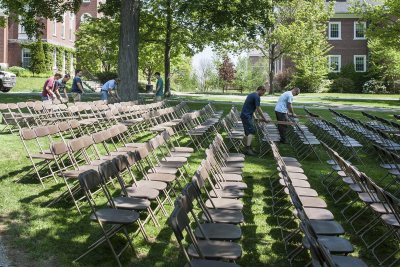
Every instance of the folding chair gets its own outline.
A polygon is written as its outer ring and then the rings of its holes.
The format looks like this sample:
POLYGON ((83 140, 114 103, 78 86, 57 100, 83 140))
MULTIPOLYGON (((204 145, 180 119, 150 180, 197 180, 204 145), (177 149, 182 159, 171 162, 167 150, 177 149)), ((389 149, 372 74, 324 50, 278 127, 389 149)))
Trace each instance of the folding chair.
POLYGON ((103 237, 92 244, 86 252, 74 260, 74 263, 81 259, 103 243, 107 242, 119 266, 122 266, 120 259, 121 254, 129 247, 136 253, 127 229, 130 226, 136 223, 139 219, 139 214, 132 210, 127 210, 115 209, 115 205, 108 190, 104 185, 100 176, 99 173, 94 170, 89 170, 79 175, 79 183, 87 199, 92 212, 90 217, 91 221, 97 222, 102 230, 103 237), (92 196, 91 192, 98 189, 100 187, 111 206, 106 208, 100 208, 92 196), (122 232, 128 241, 121 250, 122 251, 116 252, 110 238, 119 232, 122 232))

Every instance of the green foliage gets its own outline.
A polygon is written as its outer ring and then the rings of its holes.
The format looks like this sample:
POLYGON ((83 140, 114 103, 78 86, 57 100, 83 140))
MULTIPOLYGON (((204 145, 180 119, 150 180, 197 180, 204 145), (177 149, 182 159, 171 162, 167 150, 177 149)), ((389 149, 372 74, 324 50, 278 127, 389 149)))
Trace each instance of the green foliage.
POLYGON ((332 81, 330 92, 341 93, 350 93, 354 91, 354 85, 355 87, 353 80, 344 77, 340 77, 332 81))
POLYGON ((365 83, 362 88, 362 92, 364 93, 383 94, 387 93, 385 85, 381 82, 374 79, 372 79, 366 82, 365 83))
POLYGON ((267 72, 268 68, 268 63, 265 58, 261 58, 255 62, 251 62, 248 57, 239 57, 238 61, 236 65, 236 76, 234 82, 235 85, 243 87, 245 91, 251 91, 255 90, 258 86, 263 85, 266 83, 267 72))
POLYGON ((389 92, 394 92, 397 88, 395 89, 396 81, 400 80, 400 51, 393 48, 384 46, 383 42, 379 39, 374 39, 369 41, 370 57, 370 65, 369 71, 371 74, 370 76, 374 77, 382 81, 387 85, 389 92))
POLYGON ((400 1, 396 0, 387 0, 383 1, 378 1, 378 4, 372 4, 366 1, 354 1, 353 7, 353 11, 359 15, 361 21, 368 21, 368 25, 366 33, 368 39, 373 40, 379 40, 384 47, 397 50, 400 50, 400 40, 399 36, 400 32, 400 1))
POLYGON ((28 77, 26 78, 32 77, 45 78, 49 77, 53 74, 51 71, 47 71, 42 73, 37 74, 37 73, 33 74, 30 70, 20 67, 14 66, 9 68, 6 70, 13 73, 18 77, 28 77))
POLYGON ((53 20, 62 21, 64 13, 68 11, 75 13, 77 13, 82 2, 81 0, 63 1, 35 0, 2 0, 0 3, 0 7, 6 15, 10 16, 16 22, 20 17, 20 22, 24 27, 26 32, 29 37, 37 37, 41 35, 45 27, 44 20, 37 18, 45 18, 53 20))
MULTIPOLYGON (((62 71, 63 55, 65 55, 66 59, 66 68, 65 72, 68 73, 70 65, 70 58, 75 54, 75 50, 61 46, 55 45, 46 42, 42 43, 43 49, 44 58, 45 72, 44 73, 53 71, 53 53, 55 49, 57 54, 56 62, 59 73, 62 71)), ((37 49, 36 50, 37 42, 27 42, 25 43, 21 43, 21 48, 27 48, 31 50, 32 60, 36 57, 37 49)))
POLYGON ((187 57, 182 55, 182 56, 177 58, 173 61, 172 68, 171 84, 171 88, 177 91, 194 91, 197 85, 197 82, 195 77, 193 73, 191 62, 191 57, 187 57))
POLYGON ((118 74, 115 72, 98 72, 100 73, 96 73, 96 76, 100 82, 101 83, 103 84, 110 80, 114 79, 118 77, 118 74))
POLYGON ((82 24, 76 34, 77 38, 75 44, 77 57, 79 58, 80 67, 92 73, 104 71, 108 72, 112 71, 116 71, 118 62, 119 40, 119 31, 120 23, 116 20, 105 17, 97 19, 92 19, 82 24))
POLYGON ((275 76, 274 83, 274 88, 278 91, 282 91, 287 90, 293 78, 293 74, 291 69, 287 69, 279 73, 275 76))
POLYGON ((46 60, 42 42, 40 38, 33 46, 32 44, 31 53, 32 54, 31 59, 30 70, 31 70, 33 74, 37 74, 44 73, 49 69, 46 66, 46 60))
POLYGON ((342 67, 340 72, 341 73, 337 74, 337 77, 349 79, 353 81, 353 88, 349 91, 346 92, 361 93, 362 91, 362 87, 365 82, 369 79, 369 73, 367 72, 357 72, 356 73, 354 64, 351 63, 342 67))

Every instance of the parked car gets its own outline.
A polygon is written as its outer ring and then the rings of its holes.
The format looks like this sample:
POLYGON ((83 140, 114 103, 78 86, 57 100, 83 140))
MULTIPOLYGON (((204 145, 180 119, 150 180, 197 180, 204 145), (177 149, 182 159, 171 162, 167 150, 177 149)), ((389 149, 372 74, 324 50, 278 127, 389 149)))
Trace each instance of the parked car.
POLYGON ((16 84, 16 75, 10 72, 2 71, 0 71, 0 91, 5 92, 7 92, 11 90, 16 84))

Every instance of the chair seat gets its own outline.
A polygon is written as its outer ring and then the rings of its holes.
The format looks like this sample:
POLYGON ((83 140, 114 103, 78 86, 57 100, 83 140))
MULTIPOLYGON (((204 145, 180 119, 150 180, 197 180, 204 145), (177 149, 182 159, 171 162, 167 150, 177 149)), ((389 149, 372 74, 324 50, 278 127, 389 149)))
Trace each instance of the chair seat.
POLYGON ((126 197, 121 196, 119 197, 112 198, 115 204, 118 209, 140 210, 145 210, 150 207, 150 203, 151 204, 149 200, 140 198, 136 198, 126 197))
POLYGON ((127 187, 126 190, 129 197, 145 198, 146 199, 152 200, 157 198, 159 194, 159 191, 155 189, 147 187, 140 187, 130 186, 132 187, 127 187))
MULTIPOLYGON (((299 187, 310 188, 310 185, 308 181, 302 180, 296 179, 298 180, 292 180, 292 185, 296 187, 299 187)), ((280 179, 279 182, 282 186, 283 186, 287 185, 285 184, 285 180, 284 179, 280 179)))
MULTIPOLYGON (((319 237, 318 235, 318 242, 319 242, 323 245, 332 253, 350 253, 354 251, 354 249, 351 243, 347 240, 343 238, 334 236, 324 236, 320 235, 319 237)), ((310 245, 307 238, 305 237, 304 237, 302 242, 304 247, 308 249, 310 248, 310 245)))
POLYGON ((222 186, 222 189, 232 189, 243 190, 248 188, 246 184, 242 182, 222 182, 218 183, 222 186))
POLYGON ((378 203, 372 203, 369 205, 375 212, 383 214, 391 213, 390 208, 390 206, 388 204, 384 203, 376 202, 378 203))
MULTIPOLYGON (((304 173, 303 169, 299 167, 290 166, 286 166, 286 171, 292 173, 304 173)), ((276 170, 281 171, 279 167, 276 168, 278 169, 276 170)))
MULTIPOLYGON (((212 219, 215 223, 219 223, 238 224, 244 222, 244 217, 241 211, 237 210, 216 209, 208 209, 208 211, 212 219)), ((203 212, 202 216, 202 220, 209 222, 209 221, 205 214, 203 212)))
POLYGON ((125 146, 130 147, 132 147, 139 148, 147 145, 147 143, 129 143, 125 144, 125 146))
POLYGON ((155 167, 148 170, 149 173, 160 173, 171 174, 175 175, 177 173, 178 169, 174 168, 166 167, 155 167))
POLYGON ((171 147, 171 152, 175 152, 188 153, 193 153, 194 151, 194 149, 190 147, 173 147, 172 149, 171 147))
MULTIPOLYGON (((241 257, 242 253, 241 246, 235 243, 213 240, 199 240, 198 243, 199 248, 203 255, 205 259, 216 259, 235 260, 241 257)), ((199 256, 193 244, 189 246, 188 251, 189 256, 197 258, 201 257, 199 256)))
POLYGON ((40 153, 38 154, 33 154, 30 156, 34 159, 37 159, 52 160, 54 159, 54 156, 52 154, 40 153))
POLYGON ((242 168, 244 167, 244 163, 242 162, 225 162, 226 166, 226 167, 237 168, 242 168))
POLYGON ((150 173, 146 175, 149 180, 156 181, 166 182, 167 183, 172 182, 176 180, 176 176, 174 174, 158 173, 150 173))
POLYGON ((190 265, 188 262, 184 267, 225 267, 240 267, 240 266, 234 263, 225 262, 221 261, 208 260, 198 259, 193 259, 190 261, 190 265))
POLYGON ((91 214, 90 219, 94 221, 97 221, 97 217, 98 218, 100 222, 108 224, 130 224, 138 220, 140 215, 136 212, 131 210, 124 210, 109 208, 104 208, 96 211, 95 213, 91 214))
POLYGON ((299 161, 295 158, 291 157, 282 157, 282 158, 285 163, 290 162, 297 162, 299 161))
POLYGON ((383 214, 382 216, 381 214, 381 219, 387 224, 393 227, 398 227, 396 228, 400 227, 400 222, 399 222, 394 214, 383 214))
POLYGON ((92 169, 97 171, 98 170, 98 166, 90 165, 82 165, 84 166, 79 166, 80 169, 78 170, 74 170, 66 171, 62 172, 62 175, 68 178, 76 178, 82 173, 88 170, 92 169))
POLYGON ((179 156, 167 156, 166 158, 165 156, 161 162, 177 162, 182 163, 182 162, 186 163, 187 161, 187 157, 179 156))
POLYGON ((237 226, 232 224, 216 223, 205 223, 201 225, 202 232, 199 227, 197 227, 194 232, 195 236, 200 239, 205 239, 205 237, 206 236, 208 239, 215 240, 237 240, 241 238, 242 234, 241 228, 237 226), (203 235, 202 231, 205 233, 205 236, 203 235))
POLYGON ((159 181, 141 180, 137 182, 137 186, 142 187, 149 187, 158 190, 162 190, 166 189, 167 185, 166 183, 159 181))
POLYGON ((238 210, 242 210, 243 208, 243 203, 242 201, 237 199, 221 198, 211 198, 212 202, 209 200, 206 201, 206 207, 210 209, 223 209, 238 210), (214 202, 214 207, 213 205, 214 202))
MULTIPOLYGON (((317 197, 318 195, 318 193, 313 189, 309 188, 295 187, 295 189, 296 193, 300 196, 317 197)), ((286 188, 285 187, 284 192, 287 194, 289 194, 289 190, 286 188)))
POLYGON ((230 182, 239 182, 243 180, 243 178, 240 174, 230 173, 222 173, 221 175, 224 180, 230 182))
POLYGON ((215 198, 219 197, 224 198, 232 198, 237 199, 235 198, 240 198, 244 197, 244 192, 242 191, 231 189, 214 189, 216 190, 211 190, 209 193, 211 197, 215 198))
POLYGON ((222 172, 225 173, 230 173, 237 174, 241 175, 243 172, 242 168, 230 167, 221 167, 222 172))
POLYGON ((348 256, 342 256, 332 255, 332 258, 337 267, 367 267, 368 265, 360 259, 354 257, 348 256))
POLYGON ((315 220, 311 220, 310 222, 311 226, 317 235, 343 235, 345 232, 342 226, 342 225, 337 222, 332 220, 330 221, 315 220))
POLYGON ((303 207, 322 208, 327 208, 327 206, 326 202, 322 199, 318 197, 314 197, 300 196, 299 198, 303 206, 303 207))
POLYGON ((171 151, 170 154, 171 157, 181 157, 188 158, 190 157, 192 153, 188 152, 175 152, 171 151))
POLYGON ((187 162, 170 161, 163 161, 165 160, 161 161, 160 162, 159 166, 161 167, 174 168, 179 168, 183 167, 186 163, 187 162))
MULTIPOLYGON (((334 219, 334 216, 329 210, 321 208, 304 208, 304 211, 309 219, 312 220, 328 221, 334 219)), ((298 211, 294 210, 294 214, 297 214, 297 212, 298 211)))
POLYGON ((229 156, 224 159, 225 161, 225 162, 229 163, 234 162, 238 163, 243 162, 244 162, 245 158, 244 160, 244 157, 231 157, 229 156))
MULTIPOLYGON (((289 174, 288 174, 290 178, 292 181, 295 180, 308 180, 308 177, 305 175, 301 173, 291 173, 289 174)), ((281 178, 283 178, 282 172, 277 175, 281 178)))

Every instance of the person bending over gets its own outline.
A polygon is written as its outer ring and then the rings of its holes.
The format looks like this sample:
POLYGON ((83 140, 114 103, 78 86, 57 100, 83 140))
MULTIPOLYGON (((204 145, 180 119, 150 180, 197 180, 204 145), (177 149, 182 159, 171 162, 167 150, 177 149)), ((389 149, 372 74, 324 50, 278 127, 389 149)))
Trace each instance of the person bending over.
POLYGON ((244 153, 248 155, 252 155, 253 156, 257 154, 251 147, 251 145, 255 132, 255 128, 253 120, 253 116, 256 110, 264 122, 268 122, 263 113, 260 107, 260 97, 264 95, 266 91, 266 87, 262 86, 259 86, 256 91, 248 95, 243 105, 242 110, 240 117, 244 128, 245 135, 244 140, 245 146, 244 153))
MULTIPOLYGON (((277 121, 288 121, 288 114, 294 117, 296 117, 296 113, 295 115, 292 104, 293 102, 293 97, 299 95, 300 93, 300 89, 296 87, 295 87, 291 89, 291 90, 284 93, 280 96, 277 103, 275 107, 275 112, 277 121)), ((282 124, 278 124, 278 129, 280 136, 280 142, 282 143, 286 143, 286 139, 287 125, 282 124)))

